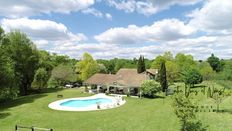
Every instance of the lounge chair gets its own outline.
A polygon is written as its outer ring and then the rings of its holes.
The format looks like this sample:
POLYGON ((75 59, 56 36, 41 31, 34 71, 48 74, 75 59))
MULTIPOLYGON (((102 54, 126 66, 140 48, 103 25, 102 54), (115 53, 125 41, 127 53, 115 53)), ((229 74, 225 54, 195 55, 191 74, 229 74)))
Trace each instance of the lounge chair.
POLYGON ((57 98, 63 98, 63 95, 61 94, 57 94, 57 98))

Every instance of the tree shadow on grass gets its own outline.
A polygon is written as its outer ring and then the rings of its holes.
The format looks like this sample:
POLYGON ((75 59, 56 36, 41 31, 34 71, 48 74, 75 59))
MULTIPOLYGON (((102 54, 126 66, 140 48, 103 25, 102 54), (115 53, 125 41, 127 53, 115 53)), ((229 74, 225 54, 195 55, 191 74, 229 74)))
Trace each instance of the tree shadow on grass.
POLYGON ((165 97, 164 96, 156 95, 152 96, 144 95, 142 96, 149 99, 164 99, 165 97))
POLYGON ((194 85, 195 86, 191 87, 193 89, 202 88, 200 89, 205 88, 208 86, 202 85, 194 85))
POLYGON ((155 99, 157 98, 160 99, 158 98, 163 99, 166 97, 157 95, 153 98, 155 99))
POLYGON ((32 103, 33 102, 37 99, 47 96, 46 94, 36 94, 32 95, 24 96, 18 98, 14 100, 8 101, 0 104, 0 109, 3 110, 13 107, 21 105, 28 103, 32 103))
POLYGON ((64 88, 47 88, 45 89, 44 89, 40 92, 43 93, 52 93, 64 90, 64 88))
POLYGON ((189 121, 185 123, 185 125, 182 123, 181 131, 207 131, 208 124, 207 126, 204 126, 200 120, 196 121, 189 121))
POLYGON ((21 105, 28 103, 32 103, 33 102, 37 99, 47 96, 48 94, 45 93, 51 93, 63 90, 64 89, 45 89, 43 90, 38 94, 26 95, 28 96, 22 96, 14 100, 9 101, 2 103, 0 103, 0 110, 5 110, 9 108, 21 105))
POLYGON ((1 113, 0 111, 0 119, 3 119, 10 115, 10 113, 1 112, 3 113, 1 113))
POLYGON ((32 94, 38 94, 47 93, 51 93, 64 90, 64 88, 44 88, 46 89, 38 90, 31 90, 29 91, 31 95, 32 94))
POLYGON ((232 109, 223 109, 225 110, 221 110, 217 113, 227 113, 232 114, 232 109))

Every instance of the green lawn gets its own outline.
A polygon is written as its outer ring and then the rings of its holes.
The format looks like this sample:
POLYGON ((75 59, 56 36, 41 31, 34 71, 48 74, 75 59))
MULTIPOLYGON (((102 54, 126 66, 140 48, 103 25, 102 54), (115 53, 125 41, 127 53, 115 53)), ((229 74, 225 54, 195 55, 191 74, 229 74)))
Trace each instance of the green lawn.
MULTIPOLYGON (((153 130, 166 131, 172 131, 179 130, 181 127, 180 123, 178 119, 175 115, 171 106, 171 97, 167 97, 163 102, 163 98, 152 99, 148 99, 126 98, 126 104, 118 108, 106 110, 99 111, 81 112, 72 112, 58 111, 47 108, 49 103, 59 99, 56 94, 63 94, 65 98, 78 97, 82 97, 90 94, 81 93, 81 89, 65 89, 63 90, 55 91, 48 93, 23 97, 12 102, 0 108, 0 130, 7 131, 15 130, 14 129, 15 124, 19 124, 29 126, 34 126, 48 128, 52 128, 56 131, 109 131, 113 130, 118 131, 149 131, 153 130)), ((221 130, 226 130, 224 131, 232 130, 232 97, 225 99, 221 106, 222 109, 225 109, 229 112, 223 113, 217 113, 213 112, 203 113, 198 113, 198 118, 202 121, 204 125, 209 125, 208 130, 216 131, 221 130)), ((200 104, 209 105, 214 104, 211 99, 206 99, 204 95, 199 94, 198 96, 200 104)))

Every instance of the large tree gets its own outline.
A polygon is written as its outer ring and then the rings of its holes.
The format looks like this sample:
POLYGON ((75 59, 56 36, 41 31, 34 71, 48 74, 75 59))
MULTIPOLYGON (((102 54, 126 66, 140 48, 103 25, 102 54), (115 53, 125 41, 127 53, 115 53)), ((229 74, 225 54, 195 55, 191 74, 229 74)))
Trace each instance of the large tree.
POLYGON ((14 69, 12 61, 9 56, 5 49, 4 50, 2 44, 3 40, 4 32, 2 28, 0 26, 0 101, 13 98, 15 96, 11 93, 16 94, 12 91, 15 91, 15 88, 17 88, 15 84, 15 80, 14 69))
POLYGON ((116 64, 115 59, 107 60, 100 59, 96 61, 98 62, 96 63, 103 64, 104 65, 106 69, 106 73, 115 73, 115 62, 116 64))
POLYGON ((151 68, 156 69, 160 69, 161 64, 163 61, 166 62, 168 60, 164 59, 166 58, 161 55, 160 55, 156 57, 151 64, 151 68))
POLYGON ((49 75, 45 68, 39 68, 36 72, 35 74, 33 83, 35 88, 41 90, 41 89, 46 87, 49 76, 49 75))
POLYGON ((64 55, 58 55, 55 53, 54 52, 51 56, 52 64, 55 66, 57 66, 61 64, 65 64, 69 63, 70 59, 68 56, 64 55))
POLYGON ((165 62, 166 70, 167 80, 169 83, 173 83, 180 80, 179 69, 178 71, 178 66, 175 61, 167 61, 165 62))
POLYGON ((76 63, 76 72, 80 74, 81 81, 82 79, 83 81, 87 79, 99 71, 99 67, 97 62, 93 59, 91 55, 87 53, 84 53, 83 56, 82 60, 80 60, 80 61, 76 63))
POLYGON ((55 87, 64 86, 65 83, 70 82, 75 82, 77 80, 77 76, 74 69, 72 65, 68 64, 61 64, 53 68, 51 76, 48 82, 48 86, 51 87, 55 87))
POLYGON ((186 55, 182 53, 178 53, 175 57, 175 62, 176 62, 178 66, 179 72, 183 72, 185 69, 194 68, 196 67, 196 62, 194 60, 192 55, 186 55))
POLYGON ((217 72, 222 71, 224 64, 222 60, 221 60, 213 54, 211 54, 211 55, 207 60, 208 64, 209 63, 213 70, 217 72))
POLYGON ((39 67, 42 68, 46 69, 46 71, 50 74, 54 66, 57 66, 53 60, 54 60, 52 55, 50 55, 50 53, 46 51, 42 50, 40 50, 39 53, 39 67))
POLYGON ((202 76, 198 70, 194 68, 189 68, 191 69, 185 69, 187 70, 183 71, 182 76, 182 78, 185 84, 191 86, 189 87, 194 87, 195 84, 198 84, 202 82, 203 81, 203 77, 202 76))
POLYGON ((210 80, 212 77, 214 73, 210 65, 208 64, 210 63, 205 62, 201 62, 200 64, 199 62, 199 66, 198 64, 200 72, 202 75, 204 80, 210 80))
POLYGON ((224 80, 228 80, 232 81, 232 74, 231 76, 232 72, 232 60, 227 60, 225 63, 225 65, 223 69, 223 71, 222 71, 218 74, 217 75, 217 79, 224 80))
POLYGON ((162 55, 158 55, 151 64, 151 68, 158 69, 160 69, 161 65, 162 62, 165 61, 163 62, 171 61, 175 60, 173 58, 173 56, 171 52, 166 52, 162 55))
POLYGON ((15 97, 11 95, 13 92, 15 88, 17 88, 15 84, 15 78, 13 64, 5 51, 1 48, 1 44, 0 47, 0 101, 8 99, 15 97))
POLYGON ((99 73, 107 73, 107 70, 104 64, 98 64, 99 68, 99 73))
POLYGON ((164 62, 165 62, 166 70, 167 78, 169 82, 174 82, 179 80, 179 67, 177 63, 173 57, 174 56, 170 53, 172 52, 166 52, 162 55, 160 55, 155 58, 151 65, 151 69, 152 68, 160 70, 161 66, 161 63, 164 62))
POLYGON ((3 39, 4 35, 4 31, 0 26, 0 43, 3 39))
POLYGON ((3 45, 4 50, 6 50, 8 56, 9 56, 13 63, 14 71, 16 78, 17 84, 19 87, 20 95, 24 95, 28 94, 28 89, 30 89, 34 76, 35 72, 38 67, 39 61, 39 57, 38 52, 35 46, 31 40, 25 34, 18 31, 14 31, 7 34, 4 40, 3 45))

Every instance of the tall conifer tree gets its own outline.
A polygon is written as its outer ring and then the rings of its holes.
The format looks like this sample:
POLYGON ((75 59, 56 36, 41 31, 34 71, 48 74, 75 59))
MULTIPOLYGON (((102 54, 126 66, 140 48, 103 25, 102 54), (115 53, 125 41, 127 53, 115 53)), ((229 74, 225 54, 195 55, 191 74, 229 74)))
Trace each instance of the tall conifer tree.
POLYGON ((137 73, 141 73, 141 62, 142 64, 141 55, 138 60, 137 67, 137 73))
POLYGON ((144 57, 140 55, 137 65, 137 72, 140 73, 144 72, 146 69, 145 68, 145 64, 144 57))
POLYGON ((142 63, 141 72, 142 72, 146 71, 145 62, 144 56, 142 56, 142 63))
POLYGON ((163 60, 161 63, 161 67, 159 72, 160 76, 160 82, 163 93, 164 92, 167 90, 168 86, 167 82, 166 69, 165 63, 163 60))

